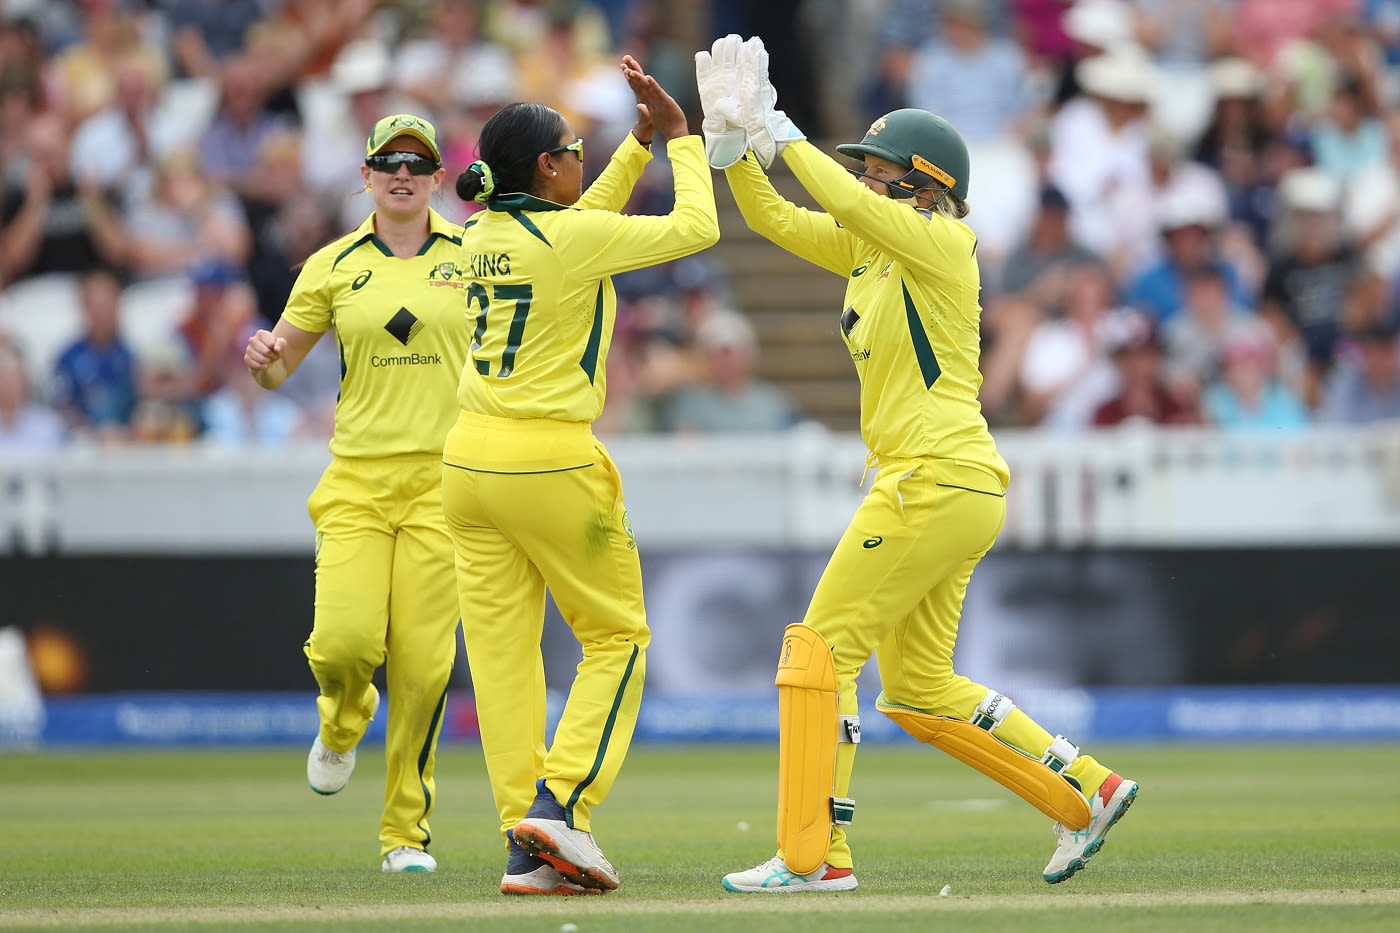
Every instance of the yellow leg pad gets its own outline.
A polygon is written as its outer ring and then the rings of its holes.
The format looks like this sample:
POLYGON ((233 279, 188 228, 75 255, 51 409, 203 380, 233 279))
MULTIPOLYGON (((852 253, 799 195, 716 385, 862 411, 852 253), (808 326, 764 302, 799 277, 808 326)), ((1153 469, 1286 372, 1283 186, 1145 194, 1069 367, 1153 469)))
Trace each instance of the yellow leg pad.
POLYGON ((788 868, 799 875, 814 871, 824 862, 829 847, 832 824, 831 806, 838 739, 837 682, 831 648, 817 631, 799 622, 786 627, 776 679, 779 697, 779 757, 778 841, 788 868))
POLYGON ((1013 792, 1053 819, 1074 830, 1082 829, 1089 824, 1091 816, 1089 805, 1083 794, 1064 778, 1045 765, 993 737, 991 733, 965 721, 925 713, 903 707, 884 705, 877 700, 876 707, 916 739, 932 745, 981 772, 1013 792))

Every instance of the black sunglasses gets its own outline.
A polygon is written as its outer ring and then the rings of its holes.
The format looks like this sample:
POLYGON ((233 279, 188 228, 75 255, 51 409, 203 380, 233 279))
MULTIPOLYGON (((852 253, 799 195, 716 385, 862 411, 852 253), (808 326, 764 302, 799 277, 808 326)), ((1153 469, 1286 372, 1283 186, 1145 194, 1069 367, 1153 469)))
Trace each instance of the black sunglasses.
POLYGON ((575 141, 569 144, 556 147, 545 151, 548 154, 560 154, 566 151, 573 151, 577 156, 579 161, 582 162, 584 158, 584 140, 578 137, 575 141))
POLYGON ((411 175, 420 176, 431 175, 441 167, 439 162, 421 154, 410 152, 390 152, 368 156, 364 163, 373 171, 394 174, 400 165, 405 165, 411 175))

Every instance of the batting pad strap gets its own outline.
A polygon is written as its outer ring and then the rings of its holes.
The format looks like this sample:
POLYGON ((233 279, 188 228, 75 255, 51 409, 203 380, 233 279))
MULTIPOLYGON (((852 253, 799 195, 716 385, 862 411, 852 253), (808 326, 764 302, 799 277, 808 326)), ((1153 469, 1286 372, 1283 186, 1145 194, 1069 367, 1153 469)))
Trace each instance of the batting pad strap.
POLYGON ((876 701, 876 708, 888 716, 913 737, 936 747, 979 771, 1013 792, 1051 818, 1075 831, 1090 823, 1090 807, 1083 794, 1064 777, 1033 757, 1001 741, 985 730, 965 720, 939 716, 920 710, 888 702, 883 694, 876 701))
POLYGON ((974 711, 971 720, 972 724, 989 732, 993 732, 1004 720, 1015 707, 1014 702, 1008 697, 995 691, 990 691, 987 695, 978 705, 974 711))
POLYGON ((859 744, 861 740, 861 727, 859 715, 840 715, 838 722, 838 742, 846 744, 859 744))
POLYGON ((838 718, 837 680, 831 648, 819 631, 796 622, 785 629, 775 682, 778 688, 779 729, 778 841, 788 867, 798 875, 813 872, 824 862, 831 842, 832 806, 839 735, 845 731, 838 718))
POLYGON ((1061 735, 1057 735, 1041 759, 1041 763, 1044 764, 1056 773, 1062 773, 1077 758, 1080 752, 1079 747, 1071 743, 1061 735))
POLYGON ((845 798, 831 797, 831 815, 832 823, 836 825, 848 825, 852 824, 855 802, 853 798, 845 798))

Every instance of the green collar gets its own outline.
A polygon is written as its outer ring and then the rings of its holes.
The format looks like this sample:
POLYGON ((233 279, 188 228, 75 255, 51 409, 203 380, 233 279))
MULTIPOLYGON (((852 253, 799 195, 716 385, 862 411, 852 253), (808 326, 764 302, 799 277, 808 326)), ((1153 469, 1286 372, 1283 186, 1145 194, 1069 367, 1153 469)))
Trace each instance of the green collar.
POLYGON ((504 211, 552 211, 569 209, 569 205, 560 204, 525 193, 511 193, 490 199, 488 206, 491 210, 504 211))

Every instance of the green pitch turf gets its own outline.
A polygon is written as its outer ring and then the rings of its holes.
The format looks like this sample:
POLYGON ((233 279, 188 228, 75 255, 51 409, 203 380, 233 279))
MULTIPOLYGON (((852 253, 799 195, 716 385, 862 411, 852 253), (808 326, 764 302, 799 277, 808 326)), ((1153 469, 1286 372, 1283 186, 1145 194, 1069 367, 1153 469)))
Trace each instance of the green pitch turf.
POLYGON ((1400 746, 1096 747, 1108 762, 1143 785, 1138 801, 1089 868, 1061 886, 1045 886, 1039 874, 1054 845, 1047 820, 987 780, 929 749, 866 746, 857 762, 855 843, 860 890, 836 895, 774 896, 725 894, 717 883, 724 872, 753 865, 772 854, 775 751, 765 747, 635 748, 596 825, 598 839, 624 878, 619 892, 588 898, 505 898, 495 891, 505 862, 479 752, 472 746, 447 747, 441 755, 432 851, 441 865, 434 876, 381 875, 376 837, 383 778, 382 753, 366 746, 352 784, 337 797, 319 798, 304 785, 304 749, 0 754, 0 928, 446 930, 555 931, 572 922, 580 933, 702 931, 835 933, 895 930, 1400 930, 1400 746))

